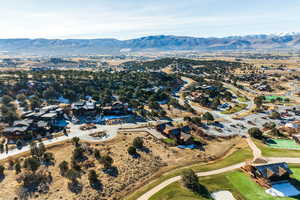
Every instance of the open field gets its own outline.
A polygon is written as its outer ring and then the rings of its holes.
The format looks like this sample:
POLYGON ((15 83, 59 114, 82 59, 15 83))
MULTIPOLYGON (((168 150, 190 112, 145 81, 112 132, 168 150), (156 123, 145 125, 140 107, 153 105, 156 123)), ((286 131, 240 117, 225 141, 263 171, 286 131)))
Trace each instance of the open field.
MULTIPOLYGON (((119 133, 117 137, 109 141, 98 143, 89 143, 82 141, 85 146, 100 150, 101 155, 110 155, 114 160, 113 164, 117 169, 117 176, 112 176, 103 172, 103 166, 92 156, 87 154, 87 161, 93 163, 92 167, 87 168, 83 168, 83 173, 79 181, 83 185, 82 192, 75 194, 68 190, 68 180, 59 174, 58 165, 64 160, 70 163, 72 154, 74 147, 70 142, 66 142, 48 149, 48 151, 54 154, 55 160, 55 165, 47 168, 52 173, 53 181, 49 188, 49 192, 45 194, 35 194, 37 199, 92 199, 97 197, 101 197, 107 199, 118 199, 133 191, 143 185, 154 177, 160 177, 161 174, 172 169, 198 162, 202 163, 204 170, 211 167, 218 168, 223 164, 219 161, 215 166, 203 164, 221 157, 226 153, 233 151, 237 149, 243 153, 238 156, 232 157, 227 157, 230 159, 223 163, 225 165, 229 165, 233 162, 237 162, 237 159, 243 160, 251 154, 250 150, 245 151, 243 143, 241 146, 241 138, 237 137, 232 139, 209 141, 205 147, 206 151, 192 150, 180 150, 174 147, 168 147, 164 143, 145 132, 129 133, 119 133), (149 149, 149 153, 140 151, 139 150, 140 158, 136 159, 131 157, 127 152, 127 148, 131 145, 133 140, 137 136, 144 138, 144 145, 149 149), (103 186, 101 191, 94 190, 88 183, 87 170, 93 169, 96 171, 103 186)), ((19 186, 16 180, 15 170, 5 170, 5 177, 0 184, 4 186, 0 190, 0 199, 13 199, 16 195, 16 191, 19 186)), ((23 160, 26 154, 17 156, 18 160, 23 160)), ((9 168, 7 163, 3 162, 7 169, 9 168)), ((196 164, 193 168, 199 168, 196 164)))
MULTIPOLYGON (((226 173, 212 176, 204 177, 199 178, 201 184, 206 187, 207 190, 211 192, 222 190, 228 190, 233 194, 236 199, 247 200, 292 200, 299 199, 299 197, 289 198, 276 198, 271 196, 266 193, 263 188, 258 185, 247 175, 241 171, 234 171, 226 173)), ((166 187, 150 198, 150 200, 172 200, 183 199, 192 200, 196 199, 203 200, 208 200, 209 198, 193 193, 187 189, 182 186, 180 182, 176 182, 166 187)), ((291 167, 291 169, 294 173, 293 178, 300 180, 299 177, 300 169, 295 167, 291 167)))
POLYGON ((300 145, 295 142, 294 140, 278 139, 271 139, 276 143, 268 143, 267 145, 273 148, 290 149, 296 150, 300 150, 300 145))
POLYGON ((274 148, 270 147, 262 142, 262 141, 257 140, 253 139, 254 142, 257 146, 262 152, 262 155, 268 157, 300 157, 300 150, 292 150, 286 149, 274 148))

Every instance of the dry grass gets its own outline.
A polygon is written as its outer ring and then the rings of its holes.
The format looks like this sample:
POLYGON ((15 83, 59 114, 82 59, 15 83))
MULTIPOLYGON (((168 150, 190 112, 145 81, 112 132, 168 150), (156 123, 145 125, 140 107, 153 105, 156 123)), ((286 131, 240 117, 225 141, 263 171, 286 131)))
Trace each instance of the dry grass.
MULTIPOLYGON (((68 180, 59 175, 58 164, 65 159, 69 163, 74 146, 69 142, 57 143, 48 148, 48 151, 54 153, 56 161, 55 166, 48 167, 53 177, 53 182, 48 193, 43 195, 37 195, 34 199, 98 199, 102 197, 104 199, 119 199, 150 180, 157 175, 178 167, 197 162, 207 162, 223 156, 224 152, 228 152, 231 148, 240 143, 240 138, 236 138, 228 140, 223 140, 207 141, 206 151, 202 152, 198 150, 180 150, 176 148, 166 146, 165 144, 144 132, 138 133, 121 133, 115 138, 109 141, 101 143, 92 143, 86 144, 91 147, 99 149, 102 155, 108 154, 115 160, 113 165, 117 167, 119 175, 116 178, 106 174, 101 170, 103 166, 94 160, 93 156, 89 156, 89 161, 94 162, 95 167, 89 169, 95 169, 103 185, 103 191, 96 191, 89 186, 88 181, 87 174, 83 174, 79 182, 83 185, 83 189, 81 193, 77 195, 70 192, 67 188, 68 180), (133 158, 127 153, 127 148, 131 145, 133 140, 137 136, 144 137, 145 145, 150 151, 149 153, 139 152, 141 156, 138 160, 133 158)), ((15 193, 18 186, 14 170, 5 170, 5 179, 1 182, 0 199, 12 199, 17 196, 15 193)), ((21 159, 29 155, 25 153, 15 158, 21 159)), ((6 162, 6 167, 9 167, 6 162)))

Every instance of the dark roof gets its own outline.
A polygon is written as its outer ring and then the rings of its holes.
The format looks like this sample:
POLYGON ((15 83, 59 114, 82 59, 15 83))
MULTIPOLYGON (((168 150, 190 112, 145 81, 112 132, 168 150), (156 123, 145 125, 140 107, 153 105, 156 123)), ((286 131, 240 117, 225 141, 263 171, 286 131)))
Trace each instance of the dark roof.
POLYGON ((290 174, 288 175, 292 174, 292 172, 289 168, 287 164, 287 163, 284 162, 282 163, 269 164, 267 165, 255 166, 255 167, 262 176, 267 179, 271 177, 272 176, 281 176, 287 173, 290 174))

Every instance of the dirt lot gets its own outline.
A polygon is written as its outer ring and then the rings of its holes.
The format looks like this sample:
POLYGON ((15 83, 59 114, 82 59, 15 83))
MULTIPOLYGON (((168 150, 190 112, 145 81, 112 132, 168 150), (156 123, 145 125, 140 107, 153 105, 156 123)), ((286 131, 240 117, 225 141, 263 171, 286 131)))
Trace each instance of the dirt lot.
MULTIPOLYGON (((102 190, 96 191, 89 185, 88 180, 87 169, 83 168, 84 172, 82 176, 79 180, 83 187, 82 192, 78 194, 74 194, 68 190, 68 180, 59 174, 58 166, 60 162, 65 160, 69 163, 74 146, 69 142, 62 143, 51 147, 48 151, 54 153, 56 162, 54 166, 49 167, 53 178, 53 181, 47 194, 35 194, 33 199, 63 199, 67 200, 74 199, 120 199, 154 177, 164 172, 174 168, 202 161, 207 162, 223 156, 228 152, 232 151, 232 147, 242 147, 246 144, 240 138, 226 139, 215 139, 212 141, 206 141, 205 151, 195 150, 180 150, 174 147, 170 147, 146 133, 140 133, 121 133, 114 139, 100 144, 94 143, 86 143, 82 141, 83 144, 100 150, 101 155, 109 154, 114 160, 113 166, 117 167, 117 176, 110 176, 102 171, 103 166, 96 161, 92 155, 87 155, 89 161, 94 162, 95 166, 88 169, 95 169, 103 186, 102 190), (133 140, 136 136, 140 136, 144 138, 145 146, 149 149, 148 153, 139 151, 140 159, 132 158, 127 152, 127 148, 131 145, 133 140)), ((5 170, 5 177, 0 184, 0 200, 8 200, 16 198, 16 190, 18 186, 14 170, 5 170)), ((8 168, 7 162, 5 167, 8 168)))

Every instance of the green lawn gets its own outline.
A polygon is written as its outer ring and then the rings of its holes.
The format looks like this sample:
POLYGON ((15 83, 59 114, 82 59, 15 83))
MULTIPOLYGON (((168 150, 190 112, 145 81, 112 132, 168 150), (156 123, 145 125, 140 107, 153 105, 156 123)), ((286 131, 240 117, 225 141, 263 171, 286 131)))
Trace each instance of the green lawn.
POLYGON ((294 150, 286 149, 274 148, 270 147, 259 140, 253 139, 254 142, 257 146, 262 152, 262 155, 266 157, 300 157, 300 150, 294 150))
MULTIPOLYGON (((233 194, 236 199, 243 200, 292 200, 299 199, 299 197, 292 198, 284 197, 286 198, 273 197, 265 193, 265 189, 261 187, 257 184, 247 175, 241 171, 237 170, 235 171, 229 172, 222 174, 212 176, 204 177, 199 178, 201 184, 205 186, 210 192, 222 190, 228 190, 233 194)), ((184 199, 191 200, 195 199, 204 200, 208 200, 209 198, 202 197, 189 191, 182 186, 179 181, 175 183, 171 184, 160 191, 150 198, 150 200, 175 200, 184 199)), ((291 168, 294 173, 293 177, 299 180, 300 176, 300 168, 291 168)))
POLYGON ((208 171, 218 169, 236 164, 242 162, 243 162, 248 159, 248 160, 253 158, 252 156, 252 152, 248 147, 246 148, 240 149, 236 151, 224 159, 216 162, 207 164, 208 163, 202 163, 196 164, 182 168, 176 169, 168 173, 163 174, 159 176, 156 180, 149 184, 141 188, 134 193, 124 199, 128 200, 136 200, 136 199, 147 191, 151 189, 165 180, 175 176, 181 175, 183 170, 188 168, 192 169, 196 172, 208 171))
POLYGON ((271 139, 276 143, 270 143, 266 144, 270 147, 275 148, 287 149, 300 150, 300 145, 295 142, 294 140, 282 139, 271 139))
POLYGON ((223 114, 233 114, 243 110, 247 107, 247 104, 246 104, 241 103, 237 104, 233 107, 232 108, 221 112, 223 114))
POLYGON ((176 182, 169 185, 157 193, 148 200, 206 200, 209 198, 201 197, 201 196, 194 193, 184 187, 183 188, 179 182, 176 182))
POLYGON ((175 139, 170 138, 166 138, 162 140, 164 141, 164 142, 173 146, 177 145, 176 144, 176 143, 175 139))
POLYGON ((278 99, 282 100, 279 102, 286 102, 284 101, 288 98, 282 96, 268 95, 269 96, 265 96, 265 102, 269 102, 276 101, 278 99))

